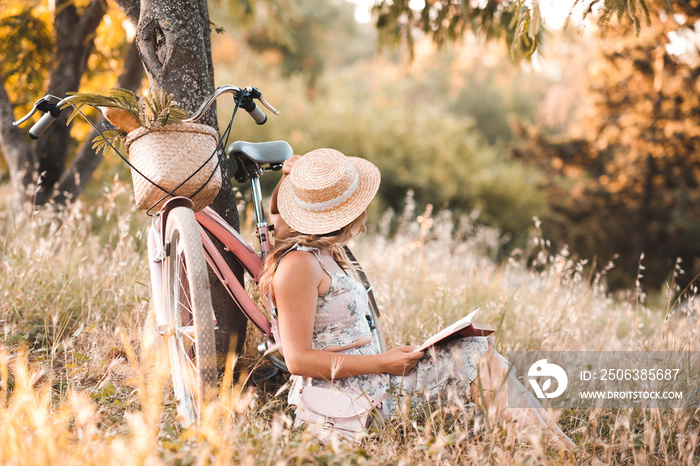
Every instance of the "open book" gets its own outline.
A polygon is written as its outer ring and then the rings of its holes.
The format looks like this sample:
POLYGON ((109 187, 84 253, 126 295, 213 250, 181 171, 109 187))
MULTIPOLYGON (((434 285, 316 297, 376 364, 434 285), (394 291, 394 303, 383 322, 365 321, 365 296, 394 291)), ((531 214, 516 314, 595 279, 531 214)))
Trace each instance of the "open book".
POLYGON ((487 336, 495 331, 489 324, 471 322, 480 309, 477 309, 429 338, 415 350, 418 351, 423 351, 433 345, 449 341, 456 338, 470 336, 487 336))

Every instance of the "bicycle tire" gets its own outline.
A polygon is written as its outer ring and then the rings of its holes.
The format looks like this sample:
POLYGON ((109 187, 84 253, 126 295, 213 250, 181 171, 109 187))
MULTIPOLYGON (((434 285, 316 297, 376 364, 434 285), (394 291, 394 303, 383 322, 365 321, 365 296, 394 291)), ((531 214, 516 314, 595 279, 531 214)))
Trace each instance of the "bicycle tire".
POLYGON ((186 207, 177 207, 168 213, 166 228, 163 289, 168 318, 168 327, 165 338, 177 407, 179 421, 184 428, 199 424, 203 407, 215 398, 217 381, 216 354, 214 335, 214 319, 206 260, 193 211, 186 207))

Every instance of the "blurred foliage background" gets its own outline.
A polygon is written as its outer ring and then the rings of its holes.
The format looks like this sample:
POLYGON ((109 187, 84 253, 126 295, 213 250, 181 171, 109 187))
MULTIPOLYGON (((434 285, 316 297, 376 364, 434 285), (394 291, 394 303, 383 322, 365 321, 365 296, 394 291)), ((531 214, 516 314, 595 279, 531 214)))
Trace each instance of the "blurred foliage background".
MULTIPOLYGON (((245 119, 236 120, 235 137, 253 140, 286 139, 300 155, 316 147, 335 147, 350 155, 366 157, 376 163, 383 175, 378 202, 373 206, 378 212, 388 207, 401 210, 409 190, 421 210, 429 203, 436 209, 450 209, 461 215, 477 211, 482 222, 502 228, 514 244, 524 239, 535 215, 542 215, 547 209, 545 197, 538 187, 539 171, 508 157, 508 147, 515 137, 508 122, 514 115, 532 124, 538 104, 547 91, 549 79, 531 70, 514 65, 505 46, 468 40, 462 45, 437 50, 428 39, 416 44, 413 59, 407 50, 377 50, 375 27, 355 22, 352 3, 309 0, 306 12, 293 24, 289 44, 278 45, 266 34, 264 17, 249 30, 244 29, 228 37, 215 37, 213 50, 218 83, 233 82, 256 85, 282 113, 260 128, 245 119)), ((229 16, 225 9, 212 11, 216 25, 225 25, 229 16)), ((222 124, 231 116, 221 107, 222 124)))
MULTIPOLYGON (((378 165, 384 177, 374 213, 403 209, 407 195, 420 211, 431 205, 435 211, 451 210, 456 216, 467 215, 502 232, 502 257, 525 245, 536 216, 545 235, 558 249, 567 246, 573 255, 588 260, 595 271, 615 263, 607 275, 611 288, 629 288, 639 280, 655 290, 674 279, 687 286, 700 270, 700 167, 699 36, 700 2, 692 0, 667 3, 662 0, 645 2, 655 11, 646 28, 624 16, 580 20, 576 28, 537 30, 538 51, 528 60, 513 62, 513 39, 504 46, 466 32, 460 39, 437 46, 428 31, 403 25, 396 49, 378 46, 385 29, 355 20, 363 6, 342 0, 248 1, 210 1, 216 84, 252 85, 261 89, 269 102, 283 112, 260 128, 246 117, 235 120, 232 138, 258 141, 284 138, 300 155, 316 147, 336 147, 348 155, 367 157, 378 165)), ((0 9, 0 74, 19 112, 42 93, 40 71, 50 58, 51 25, 45 2, 8 1, 0 9)), ((113 86, 133 31, 112 3, 99 32, 82 90, 104 92, 113 86)), ((117 158, 104 160, 84 196, 90 202, 118 177, 129 180, 127 168, 117 158)), ((219 102, 220 122, 226 125, 232 110, 232 102, 219 102)), ((396 14, 384 2, 374 12, 385 15, 396 14)), ((73 131, 87 133, 87 128, 76 125, 73 131)), ((268 189, 277 177, 267 176, 268 189)))

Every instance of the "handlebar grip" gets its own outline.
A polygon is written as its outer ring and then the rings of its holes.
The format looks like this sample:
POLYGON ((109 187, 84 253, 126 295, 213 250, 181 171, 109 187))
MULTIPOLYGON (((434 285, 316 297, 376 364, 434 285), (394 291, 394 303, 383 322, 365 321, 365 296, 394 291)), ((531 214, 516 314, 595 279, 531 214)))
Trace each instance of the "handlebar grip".
POLYGON ((34 140, 38 139, 49 126, 57 119, 58 115, 54 116, 51 111, 45 114, 29 129, 28 134, 30 138, 34 140))
POLYGON ((256 105, 254 101, 251 100, 242 105, 242 106, 251 116, 259 126, 263 124, 267 121, 267 115, 256 105))

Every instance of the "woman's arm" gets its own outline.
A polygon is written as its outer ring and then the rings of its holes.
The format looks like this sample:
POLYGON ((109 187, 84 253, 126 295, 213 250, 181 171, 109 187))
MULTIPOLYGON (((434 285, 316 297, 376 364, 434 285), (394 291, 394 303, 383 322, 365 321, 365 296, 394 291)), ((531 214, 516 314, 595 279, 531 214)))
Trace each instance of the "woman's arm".
POLYGON ((273 191, 270 199, 269 212, 272 215, 279 215, 279 211, 277 201, 279 188, 282 182, 286 177, 288 173, 285 173, 283 167, 283 173, 278 183, 275 187, 273 191))
POLYGON ((283 165, 282 172, 282 176, 273 191, 270 199, 269 212, 271 224, 274 225, 275 237, 279 239, 282 239, 287 236, 288 226, 279 213, 277 201, 279 188, 282 182, 290 172, 293 165, 300 157, 299 155, 294 155, 286 160, 283 165))
POLYGON ((382 372, 397 375, 403 375, 413 369, 424 353, 414 351, 415 347, 401 347, 379 355, 350 355, 312 349, 311 347, 318 296, 326 291, 330 286, 330 278, 320 266, 317 260, 310 252, 294 251, 285 256, 280 263, 273 279, 273 291, 279 318, 279 327, 285 354, 285 361, 291 373, 298 375, 320 379, 334 379, 357 375, 382 372))

